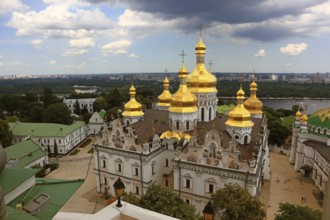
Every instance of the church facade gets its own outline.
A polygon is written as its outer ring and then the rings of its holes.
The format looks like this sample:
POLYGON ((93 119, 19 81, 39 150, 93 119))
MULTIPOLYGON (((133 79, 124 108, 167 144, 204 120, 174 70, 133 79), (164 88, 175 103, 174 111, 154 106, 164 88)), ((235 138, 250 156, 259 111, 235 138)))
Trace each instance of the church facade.
POLYGON ((188 203, 196 206, 197 211, 202 211, 212 194, 218 189, 229 183, 236 184, 247 189, 253 197, 259 195, 261 185, 264 179, 270 179, 267 121, 263 114, 261 101, 256 97, 257 85, 253 80, 250 86, 250 97, 244 101, 244 91, 240 87, 237 93, 237 106, 226 115, 217 115, 217 78, 205 68, 204 61, 206 47, 201 37, 195 47, 196 53, 196 65, 194 70, 189 74, 183 63, 179 71, 180 86, 174 94, 169 93, 169 82, 166 76, 164 82, 164 92, 159 96, 156 110, 142 110, 142 106, 135 98, 136 90, 133 84, 130 89, 130 101, 124 105, 123 119, 115 119, 110 125, 108 130, 104 128, 105 141, 95 146, 95 167, 98 191, 114 194, 113 185, 119 176, 123 181, 127 192, 131 191, 139 196, 143 195, 151 184, 159 184, 173 189, 188 203))
POLYGON ((328 175, 330 171, 330 107, 325 109, 321 109, 313 113, 308 118, 306 114, 301 114, 299 110, 296 114, 296 120, 293 126, 291 150, 289 162, 293 164, 296 171, 301 171, 312 178, 316 186, 324 193, 328 179, 328 175))

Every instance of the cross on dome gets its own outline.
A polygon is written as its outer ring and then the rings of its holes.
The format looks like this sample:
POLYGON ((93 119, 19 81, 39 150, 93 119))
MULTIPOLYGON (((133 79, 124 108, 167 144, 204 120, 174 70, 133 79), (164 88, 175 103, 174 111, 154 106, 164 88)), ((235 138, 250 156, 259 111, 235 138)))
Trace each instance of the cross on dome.
POLYGON ((180 55, 182 58, 182 63, 184 63, 184 56, 188 55, 184 53, 184 50, 182 50, 182 53, 181 51, 180 55))

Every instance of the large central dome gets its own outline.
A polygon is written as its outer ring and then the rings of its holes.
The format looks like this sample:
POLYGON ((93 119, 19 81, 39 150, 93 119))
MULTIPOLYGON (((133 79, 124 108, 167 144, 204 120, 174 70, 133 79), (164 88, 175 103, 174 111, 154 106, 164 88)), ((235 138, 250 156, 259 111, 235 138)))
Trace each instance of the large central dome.
POLYGON ((217 92, 216 85, 217 80, 215 76, 206 70, 204 63, 204 59, 206 48, 205 44, 203 42, 201 37, 195 47, 196 53, 196 66, 194 70, 188 75, 187 82, 188 86, 193 93, 206 93, 217 92))

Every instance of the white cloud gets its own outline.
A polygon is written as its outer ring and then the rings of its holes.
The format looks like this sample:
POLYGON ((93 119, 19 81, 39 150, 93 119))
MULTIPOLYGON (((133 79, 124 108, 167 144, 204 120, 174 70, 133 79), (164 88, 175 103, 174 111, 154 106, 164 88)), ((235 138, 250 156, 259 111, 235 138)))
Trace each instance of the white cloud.
POLYGON ((20 0, 1 0, 0 3, 0 17, 15 11, 22 11, 27 9, 27 6, 23 4, 20 0))
POLYGON ((80 49, 72 48, 70 49, 65 51, 62 55, 63 56, 71 57, 73 56, 82 55, 88 53, 88 50, 84 49, 80 49))
POLYGON ((305 43, 302 43, 298 44, 287 44, 287 46, 283 47, 280 48, 280 52, 287 55, 291 56, 295 56, 300 54, 304 51, 306 50, 308 45, 305 43))
POLYGON ((127 40, 121 40, 117 41, 111 42, 102 46, 101 47, 101 48, 103 55, 114 54, 118 55, 122 54, 126 54, 128 53, 126 49, 131 45, 131 41, 127 40))
POLYGON ((84 37, 86 38, 73 39, 72 38, 69 42, 70 47, 75 48, 80 48, 93 47, 95 43, 93 38, 88 37, 84 37))
POLYGON ((290 63, 287 63, 284 65, 288 66, 292 66, 294 64, 290 63))
POLYGON ((131 53, 131 55, 130 53, 128 57, 131 58, 138 58, 138 55, 137 55, 133 53, 131 53))
POLYGON ((265 57, 266 55, 266 53, 264 49, 260 49, 257 54, 253 55, 256 57, 265 57))
POLYGON ((56 64, 56 62, 57 61, 53 60, 48 63, 50 64, 56 64))
POLYGON ((3 57, 0 53, 0 59, 3 58, 3 57))
POLYGON ((114 49, 113 54, 119 55, 121 54, 125 54, 129 53, 125 50, 121 49, 119 50, 115 50, 114 49))
POLYGON ((33 47, 37 49, 42 49, 42 40, 38 39, 33 40, 31 41, 31 45, 35 46, 33 47))
POLYGON ((57 5, 50 5, 45 9, 39 12, 33 11, 29 11, 24 13, 20 12, 13 12, 12 17, 6 26, 17 29, 16 34, 20 36, 37 35, 43 35, 46 37, 58 38, 59 37, 67 37, 74 38, 87 37, 93 34, 97 30, 106 30, 113 25, 112 24, 111 20, 98 8, 90 10, 77 8, 72 9, 66 5, 57 5))

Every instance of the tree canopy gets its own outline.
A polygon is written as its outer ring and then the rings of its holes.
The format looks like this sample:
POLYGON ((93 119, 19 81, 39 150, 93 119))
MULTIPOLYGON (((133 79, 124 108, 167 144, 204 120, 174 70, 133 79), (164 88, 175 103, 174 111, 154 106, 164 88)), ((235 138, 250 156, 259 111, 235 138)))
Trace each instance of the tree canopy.
POLYGON ((9 130, 9 126, 8 122, 4 120, 0 120, 0 141, 1 143, 4 148, 10 146, 13 139, 13 135, 11 131, 9 130))
POLYGON ((218 189, 212 196, 212 200, 215 211, 220 218, 224 220, 237 220, 241 219, 248 220, 262 220, 266 215, 265 211, 262 209, 263 205, 258 199, 251 196, 249 192, 245 189, 237 185, 231 184, 226 184, 224 188, 218 189))
POLYGON ((50 123, 66 124, 70 124, 73 122, 73 118, 71 117, 71 113, 69 109, 66 104, 62 103, 51 104, 43 113, 43 117, 42 115, 43 121, 43 122, 50 123))
POLYGON ((278 214, 276 214, 275 219, 276 220, 308 220, 321 220, 322 218, 322 214, 319 210, 314 210, 306 206, 295 205, 287 203, 280 203, 279 206, 278 214))
POLYGON ((101 97, 102 98, 97 98, 93 103, 93 108, 94 112, 98 112, 102 110, 103 108, 103 110, 107 110, 108 108, 108 104, 105 98, 101 97))
POLYGON ((173 191, 172 189, 158 185, 152 185, 147 189, 146 194, 139 199, 131 193, 125 195, 123 200, 138 206, 166 215, 175 217, 180 219, 187 220, 192 220, 199 219, 195 213, 196 211, 194 206, 190 205, 181 199, 178 194, 173 191))

